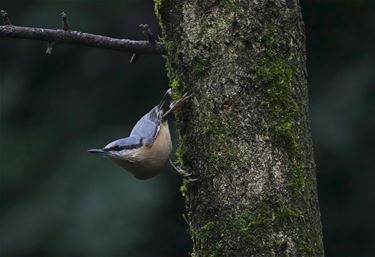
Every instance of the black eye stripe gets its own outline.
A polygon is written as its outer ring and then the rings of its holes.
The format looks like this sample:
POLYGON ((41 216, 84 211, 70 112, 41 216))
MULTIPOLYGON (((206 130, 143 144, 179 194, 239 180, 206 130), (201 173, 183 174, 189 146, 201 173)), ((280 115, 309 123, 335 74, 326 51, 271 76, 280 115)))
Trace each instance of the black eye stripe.
POLYGON ((137 148, 141 146, 142 146, 142 139, 140 144, 129 145, 125 145, 121 146, 120 145, 112 146, 113 147, 102 149, 105 151, 121 151, 125 149, 132 149, 137 148))
POLYGON ((119 146, 114 146, 112 150, 115 151, 120 151, 124 149, 123 147, 119 146))
POLYGON ((125 148, 118 145, 115 145, 117 146, 113 146, 108 148, 102 149, 105 151, 120 151, 124 149, 125 148))

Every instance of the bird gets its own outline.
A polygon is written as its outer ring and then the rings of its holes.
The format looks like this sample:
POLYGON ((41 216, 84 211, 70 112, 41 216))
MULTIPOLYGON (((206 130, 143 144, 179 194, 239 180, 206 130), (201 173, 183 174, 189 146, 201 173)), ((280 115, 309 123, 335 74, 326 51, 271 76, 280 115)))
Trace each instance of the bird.
POLYGON ((128 137, 122 138, 111 142, 102 148, 88 150, 88 152, 108 158, 125 170, 129 172, 136 178, 142 180, 146 180, 156 176, 170 163, 172 167, 185 177, 192 175, 185 172, 180 168, 175 166, 169 158, 172 151, 172 144, 169 127, 168 120, 169 115, 179 106, 190 98, 192 94, 185 93, 178 101, 173 102, 171 98, 171 89, 168 89, 162 98, 159 104, 154 107, 148 112, 135 124, 128 137))

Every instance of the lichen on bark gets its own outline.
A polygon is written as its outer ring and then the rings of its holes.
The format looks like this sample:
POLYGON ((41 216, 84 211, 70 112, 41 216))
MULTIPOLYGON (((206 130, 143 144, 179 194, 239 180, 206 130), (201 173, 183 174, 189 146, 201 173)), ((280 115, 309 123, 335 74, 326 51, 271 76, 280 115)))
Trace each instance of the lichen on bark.
POLYGON ((197 182, 182 185, 180 189, 186 200, 187 216, 193 242, 193 256, 323 256, 321 228, 315 181, 315 167, 313 159, 311 138, 307 112, 307 89, 305 63, 304 28, 298 3, 293 0, 262 0, 258 1, 224 0, 191 1, 177 0, 155 0, 155 9, 163 31, 163 37, 168 53, 166 57, 168 75, 176 100, 186 91, 193 93, 191 101, 176 115, 181 139, 178 154, 178 163, 198 178, 197 182))

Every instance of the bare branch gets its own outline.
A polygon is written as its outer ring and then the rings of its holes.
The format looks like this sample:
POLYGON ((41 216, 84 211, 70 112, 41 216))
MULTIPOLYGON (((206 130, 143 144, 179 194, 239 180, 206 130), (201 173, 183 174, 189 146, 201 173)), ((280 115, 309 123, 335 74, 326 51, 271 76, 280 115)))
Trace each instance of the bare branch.
POLYGON ((133 53, 144 54, 165 54, 166 51, 162 43, 158 42, 154 45, 147 41, 138 41, 126 39, 120 39, 76 31, 69 30, 65 31, 60 29, 52 29, 28 27, 5 25, 7 26, 0 26, 0 38, 16 38, 36 40, 51 42, 58 44, 74 44, 92 47, 109 49, 133 53))

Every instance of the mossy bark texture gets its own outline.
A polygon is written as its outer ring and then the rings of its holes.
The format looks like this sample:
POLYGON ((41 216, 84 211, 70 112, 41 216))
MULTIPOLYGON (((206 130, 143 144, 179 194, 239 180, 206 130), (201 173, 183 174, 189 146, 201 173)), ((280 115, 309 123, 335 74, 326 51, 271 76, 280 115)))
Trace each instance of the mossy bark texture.
POLYGON ((179 98, 184 91, 193 92, 193 97, 177 115, 181 136, 178 160, 185 170, 191 172, 199 180, 182 186, 181 191, 186 198, 187 217, 193 242, 192 256, 308 256, 315 257, 324 255, 311 137, 308 119, 308 105, 305 60, 305 46, 304 27, 298 0, 206 0, 202 1, 180 0, 155 0, 155 10, 161 24, 168 53, 167 58, 168 73, 175 98, 179 98))

